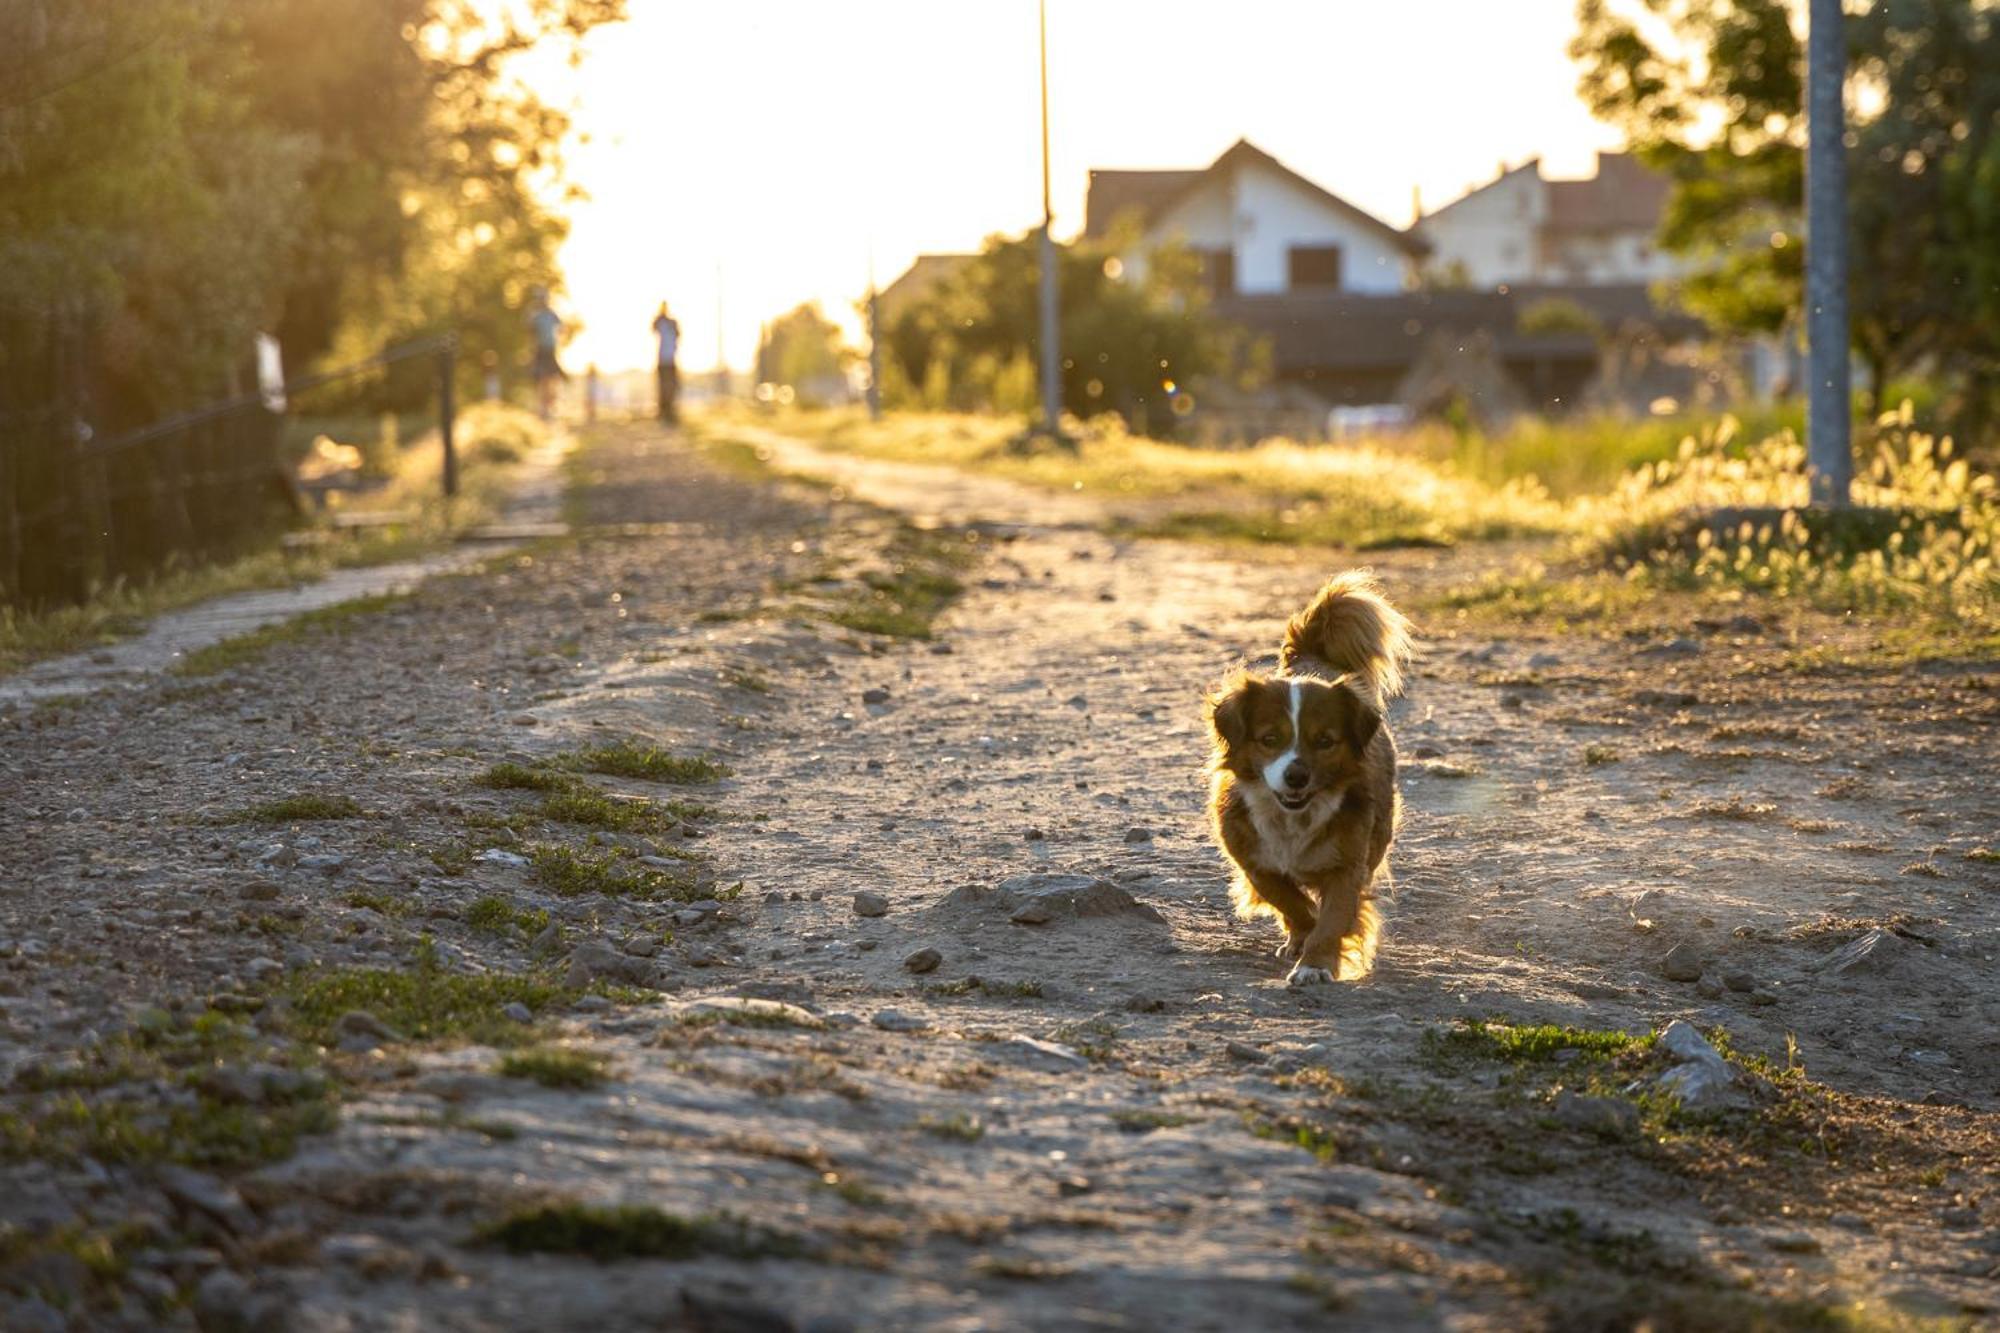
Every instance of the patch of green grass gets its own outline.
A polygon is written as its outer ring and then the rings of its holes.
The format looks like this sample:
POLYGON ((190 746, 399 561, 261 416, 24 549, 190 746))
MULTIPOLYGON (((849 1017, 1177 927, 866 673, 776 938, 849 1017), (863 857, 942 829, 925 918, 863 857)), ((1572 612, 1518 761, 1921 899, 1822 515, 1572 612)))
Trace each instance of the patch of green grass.
POLYGON ((733 687, 748 692, 760 694, 769 694, 773 688, 769 678, 760 673, 750 669, 741 667, 726 667, 722 673, 723 681, 733 687))
POLYGON ((799 1256, 803 1247, 795 1240, 758 1229, 736 1219, 719 1216, 684 1217, 645 1205, 600 1206, 566 1201, 525 1208, 480 1229, 476 1239, 515 1254, 551 1253, 580 1256, 603 1262, 648 1258, 686 1260, 706 1253, 742 1259, 799 1256))
POLYGON ((31 1065, 16 1075, 0 1118, 0 1159, 120 1162, 170 1161, 214 1167, 246 1166, 288 1156, 301 1135, 330 1130, 338 1118, 333 1086, 314 1071, 304 1053, 277 1054, 261 1048, 252 1029, 237 1020, 211 1010, 185 1022, 163 1009, 145 1011, 131 1030, 57 1065, 31 1065), (245 1105, 219 1097, 206 1078, 218 1068, 254 1057, 268 1062, 278 1057, 298 1062, 297 1075, 284 1090, 269 1085, 258 1104, 245 1105))
POLYGON ((507 1053, 495 1069, 500 1075, 531 1080, 545 1087, 563 1089, 586 1089, 598 1086, 607 1078, 608 1064, 604 1057, 594 1053, 565 1047, 536 1047, 507 1053))
POLYGON ((643 798, 620 798, 592 789, 580 788, 550 794, 541 804, 540 813, 547 819, 579 826, 617 832, 658 831, 669 823, 653 803, 643 798))
POLYGON ((469 906, 465 915, 466 925, 487 934, 532 938, 546 928, 550 920, 549 913, 543 909, 520 908, 495 894, 482 897, 469 906))
POLYGON ((343 794, 301 793, 293 796, 275 799, 240 809, 226 817, 234 822, 252 822, 276 824, 361 818, 367 812, 351 797, 343 794))
POLYGON ((409 915, 414 908, 407 900, 395 898, 379 892, 356 890, 343 895, 342 902, 352 908, 372 910, 386 917, 401 918, 409 915))
POLYGON ((1173 1112, 1138 1108, 1128 1108, 1112 1111, 1111 1120, 1122 1131, 1128 1133, 1144 1133, 1163 1128, 1172 1128, 1194 1123, 1199 1117, 1173 1112))
POLYGON ((558 895, 569 897, 592 894, 650 900, 664 899, 691 902, 702 896, 694 874, 642 865, 621 848, 579 849, 561 844, 535 844, 528 852, 536 882, 558 895))
POLYGON ((578 785, 577 779, 567 774, 539 766, 524 765, 516 762, 502 762, 491 766, 472 780, 477 785, 498 790, 529 790, 550 793, 570 791, 578 785))
POLYGON ((417 1041, 467 1040, 497 1046, 513 1046, 532 1035, 500 1012, 508 1003, 519 1002, 538 1013, 575 998, 577 992, 534 976, 493 973, 469 974, 444 971, 429 951, 421 951, 416 965, 408 968, 342 968, 303 973, 289 979, 282 993, 289 1002, 288 1029, 300 1039, 332 1045, 338 1020, 350 1011, 367 1011, 405 1038, 417 1041))
POLYGON ((1588 766, 1595 767, 1619 762, 1621 757, 1615 748, 1600 744, 1593 744, 1586 747, 1583 754, 1583 762, 1588 766))
POLYGON ((328 1096, 279 1105, 242 1106, 200 1096, 190 1105, 86 1098, 81 1093, 70 1093, 42 1103, 34 1112, 0 1111, 0 1158, 68 1161, 87 1158, 101 1162, 170 1161, 212 1167, 240 1167, 281 1159, 292 1154, 301 1135, 329 1132, 337 1122, 337 1107, 328 1096))
POLYGON ((2000 851, 1983 846, 1971 849, 1964 853, 1963 859, 1970 861, 1991 863, 2000 862, 2000 851))
POLYGON ((586 748, 560 756, 557 762, 566 768, 674 785, 700 785, 714 782, 728 775, 728 770, 718 762, 703 756, 676 756, 657 746, 633 741, 623 741, 586 748))
POLYGON ((1256 1137, 1293 1144, 1309 1152, 1320 1161, 1330 1163, 1340 1160, 1344 1151, 1342 1137, 1332 1128, 1297 1117, 1269 1119, 1252 1115, 1246 1118, 1246 1125, 1256 1137))
POLYGON ((976 1142, 985 1134, 985 1126, 976 1116, 960 1111, 944 1116, 925 1115, 919 1118, 918 1127, 927 1133, 936 1137, 963 1142, 976 1142))
POLYGON ((963 590, 963 584, 956 574, 970 561, 965 543, 948 534, 925 532, 908 527, 900 529, 883 555, 887 568, 862 574, 859 588, 844 592, 833 605, 815 610, 816 616, 840 627, 895 638, 929 640, 935 620, 963 590))
POLYGON ((1476 1019, 1462 1021, 1450 1028, 1428 1030, 1422 1038, 1421 1051, 1427 1062, 1440 1069, 1454 1070, 1476 1061, 1495 1061, 1512 1064, 1553 1061, 1567 1052, 1599 1057, 1649 1049, 1654 1041, 1654 1034, 1636 1035, 1619 1030, 1595 1030, 1555 1025, 1513 1025, 1476 1019))
POLYGON ((1120 1035, 1115 1025, 1102 1017, 1060 1024, 1050 1033, 1053 1040, 1074 1047, 1079 1053, 1092 1060, 1107 1060, 1113 1055, 1120 1035))
POLYGON ((386 594, 364 597, 301 613, 287 620, 268 625, 188 653, 172 668, 175 674, 186 677, 213 675, 258 661, 276 646, 340 633, 354 622, 407 602, 409 594, 386 594))

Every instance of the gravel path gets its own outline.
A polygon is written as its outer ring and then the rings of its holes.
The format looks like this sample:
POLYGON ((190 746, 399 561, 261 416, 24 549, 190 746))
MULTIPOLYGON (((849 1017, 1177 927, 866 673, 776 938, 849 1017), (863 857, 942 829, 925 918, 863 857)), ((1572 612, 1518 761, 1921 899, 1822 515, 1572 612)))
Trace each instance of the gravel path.
MULTIPOLYGON (((2000 1107, 1999 868, 2000 801, 1990 784, 1998 676, 1988 666, 1780 675, 1776 637, 1746 617, 1662 639, 1508 637, 1431 623, 1414 689, 1395 714, 1408 802, 1389 937, 1373 978, 1323 993, 1287 990, 1269 927, 1236 923, 1201 821, 1199 691, 1234 661, 1273 649, 1282 620, 1333 566, 1324 553, 1242 553, 1033 525, 912 536, 889 515, 810 487, 723 473, 679 440, 638 427, 606 431, 583 468, 585 534, 426 584, 402 602, 274 644, 225 674, 0 713, 0 1071, 7 1074, 4 1327, 787 1329, 1527 1328, 1805 1326, 1827 1309, 1992 1326, 2000 1313, 1993 1161, 2000 1107), (956 565, 967 587, 924 642, 855 631, 851 608, 926 561, 956 565), (698 787, 574 770, 612 743, 717 758, 728 776, 698 787), (1643 1035, 1676 1019, 1726 1033, 1733 1059, 1576 1034, 1507 1040, 1531 1024, 1643 1035), (297 1112, 338 1095, 338 1124, 283 1151, 227 1152, 297 1112), (555 863, 612 866, 631 892, 560 892, 555 863), (1674 1112, 1655 1088, 1713 1074, 1712 1112, 1674 1112), (504 762, 552 791, 480 786, 504 762), (424 979, 416 1008, 385 982, 327 987, 374 976, 424 979), (178 1103, 208 1118, 198 1135, 158 1108, 178 1103), (440 1019, 459 987, 486 1008, 440 1019)), ((1424 550, 1375 559, 1390 594, 1412 604, 1466 576, 1466 557, 1424 550)), ((977 481, 962 482, 951 517, 980 513, 977 481)))

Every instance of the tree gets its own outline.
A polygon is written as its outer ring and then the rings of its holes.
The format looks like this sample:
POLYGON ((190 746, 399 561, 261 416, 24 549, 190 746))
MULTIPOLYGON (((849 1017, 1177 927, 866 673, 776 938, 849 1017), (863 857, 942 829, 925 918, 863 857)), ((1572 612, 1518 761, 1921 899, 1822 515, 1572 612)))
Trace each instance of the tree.
POLYGON ((563 198, 561 151, 569 120, 509 77, 512 58, 549 42, 574 44, 594 27, 622 18, 625 0, 518 0, 503 8, 461 0, 228 0, 237 10, 260 72, 255 97, 267 120, 309 137, 317 149, 307 180, 309 222, 284 299, 283 339, 292 358, 361 356, 388 341, 439 328, 454 328, 468 346, 512 364, 526 360, 529 336, 521 314, 534 288, 560 289, 556 256, 567 226, 554 204, 563 198))
POLYGON ((22 385, 14 397, 54 391, 24 367, 40 346, 61 340, 67 360, 87 365, 84 412, 99 429, 144 420, 228 389, 257 331, 276 327, 295 371, 319 358, 356 356, 414 332, 455 327, 475 350, 520 356, 528 336, 519 313, 532 286, 559 287, 556 253, 564 232, 560 150, 568 121, 512 79, 512 57, 547 41, 568 43, 622 14, 623 0, 511 0, 504 8, 467 0, 0 0, 0 375, 22 385))
POLYGON ((216 389, 247 350, 252 334, 275 313, 273 298, 295 230, 291 200, 307 149, 302 141, 259 123, 237 88, 243 69, 240 48, 215 41, 212 8, 199 0, 76 0, 72 3, 7 0, 0 14, 0 212, 0 360, 21 361, 51 339, 92 349, 84 406, 99 425, 139 419, 216 389))
MULTIPOLYGON (((1152 252, 1143 279, 1126 280, 1117 257, 1123 238, 1058 247, 1064 403, 1077 415, 1115 411, 1135 428, 1164 433, 1173 429, 1176 392, 1198 377, 1224 375, 1236 370, 1244 346, 1239 334, 1210 315, 1198 259, 1181 247, 1167 246, 1152 252)), ((899 373, 884 377, 894 384, 921 386, 926 406, 1028 411, 1032 404, 1040 347, 1038 313, 1038 234, 1031 232, 1017 238, 990 237, 982 253, 939 283, 926 298, 903 309, 883 332, 885 351, 899 373)))
MULTIPOLYGON (((1985 0, 1889 0, 1848 16, 1850 296, 1854 349, 1866 364, 1869 406, 1877 410, 1889 381, 1927 358, 1974 383, 1989 385, 2000 360, 2000 327, 1992 318, 1991 256, 2000 250, 2000 207, 1993 202, 1996 143, 2000 143, 2000 11, 1985 0)), ((1723 329, 1771 333, 1790 327, 1801 309, 1804 43, 1783 0, 1580 0, 1572 54, 1583 66, 1579 90, 1595 114, 1623 130, 1635 154, 1675 180, 1660 237, 1662 245, 1697 262, 1681 293, 1688 306, 1723 329)))
POLYGON ((809 401, 826 385, 841 378, 852 354, 845 348, 839 327, 827 318, 816 303, 805 302, 771 323, 762 332, 756 358, 757 382, 791 386, 809 401))

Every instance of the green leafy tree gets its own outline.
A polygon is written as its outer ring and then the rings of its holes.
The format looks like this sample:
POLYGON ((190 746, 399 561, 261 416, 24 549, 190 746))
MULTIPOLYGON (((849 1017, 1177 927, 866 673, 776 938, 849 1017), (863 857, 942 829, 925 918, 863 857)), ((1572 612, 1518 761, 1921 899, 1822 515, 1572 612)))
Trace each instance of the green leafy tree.
POLYGON ((10 1, 0 9, 0 201, 0 357, 27 358, 48 338, 86 339, 94 355, 88 407, 101 424, 132 421, 217 389, 247 350, 252 334, 275 314, 274 296, 297 225, 289 203, 308 147, 296 138, 259 124, 237 83, 244 69, 239 48, 215 41, 213 16, 206 4, 128 0, 10 1))
POLYGON ((310 222, 284 297, 283 339, 292 359, 360 357, 386 342, 450 326, 474 353, 494 352, 505 365, 525 364, 530 342, 523 314, 534 289, 560 289, 557 253, 564 237, 562 155, 569 120, 510 76, 514 57, 552 42, 575 46, 594 27, 623 18, 624 0, 518 0, 501 11, 465 0, 233 0, 260 70, 256 99, 268 119, 309 137, 317 149, 307 180, 310 222))
MULTIPOLYGON (((1928 359, 1962 379, 1974 397, 1988 397, 2000 351, 2000 326, 1993 318, 1993 255, 2000 250, 2000 207, 1994 204, 2000 122, 2000 10, 1984 0, 1886 0, 1846 19, 1849 56, 1849 228, 1854 349, 1867 365, 1866 392, 1877 410, 1888 381, 1928 359)), ((1802 297, 1803 43, 1786 0, 1580 0, 1572 54, 1581 64, 1580 92, 1595 114, 1623 130, 1634 152, 1675 181, 1661 232, 1662 245, 1696 262, 1681 291, 1688 306, 1724 329, 1772 333, 1794 325, 1802 297)))
POLYGON ((804 303, 770 323, 762 332, 756 358, 756 377, 760 383, 791 386, 808 400, 814 398, 823 386, 842 377, 844 366, 852 354, 845 348, 839 327, 826 317, 816 302, 804 303))
POLYGON ((513 0, 503 8, 461 0, 0 0, 0 373, 21 386, 11 396, 53 391, 29 366, 40 348, 59 340, 88 371, 87 415, 101 428, 133 423, 234 387, 256 330, 278 329, 292 369, 364 353, 415 332, 455 327, 473 350, 521 360, 528 336, 521 313, 532 287, 558 288, 557 250, 564 233, 561 146, 569 123, 513 78, 513 57, 548 42, 568 43, 622 14, 623 0, 513 0))
MULTIPOLYGON (((1126 237, 1058 247, 1063 395, 1067 409, 1081 416, 1114 411, 1135 428, 1168 434, 1176 421, 1173 404, 1179 390, 1199 378, 1235 374, 1247 359, 1241 335, 1211 315, 1198 259, 1181 247, 1167 246, 1152 252, 1142 279, 1128 280, 1116 259, 1126 237)), ((885 352, 896 368, 888 383, 921 387, 924 406, 1026 411, 1033 405, 1034 368, 1039 365, 1039 240, 1033 232, 1018 238, 990 237, 982 253, 945 279, 924 299, 904 309, 882 332, 885 352)))

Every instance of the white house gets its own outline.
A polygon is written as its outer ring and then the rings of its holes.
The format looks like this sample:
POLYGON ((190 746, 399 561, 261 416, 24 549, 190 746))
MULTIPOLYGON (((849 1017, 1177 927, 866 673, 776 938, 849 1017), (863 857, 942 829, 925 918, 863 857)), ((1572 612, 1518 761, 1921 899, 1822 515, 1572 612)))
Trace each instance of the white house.
POLYGON ((1532 159, 1421 219, 1412 229, 1430 244, 1432 270, 1458 270, 1471 286, 1489 289, 1502 285, 1547 284, 1606 286, 1646 283, 1679 275, 1680 262, 1658 250, 1655 239, 1671 184, 1626 154, 1602 153, 1590 178, 1554 179, 1543 177, 1539 159, 1532 159))
POLYGON ((1244 140, 1236 143, 1205 169, 1159 171, 1091 170, 1084 236, 1103 239, 1121 224, 1137 225, 1140 240, 1120 260, 1134 277, 1143 272, 1147 253, 1166 241, 1180 241, 1205 259, 1211 285, 1219 297, 1323 293, 1392 294, 1405 290, 1426 247, 1421 240, 1344 201, 1244 140))

